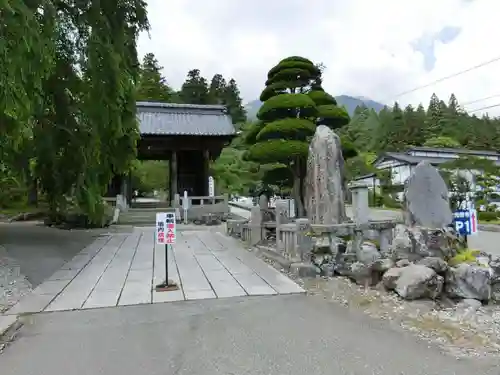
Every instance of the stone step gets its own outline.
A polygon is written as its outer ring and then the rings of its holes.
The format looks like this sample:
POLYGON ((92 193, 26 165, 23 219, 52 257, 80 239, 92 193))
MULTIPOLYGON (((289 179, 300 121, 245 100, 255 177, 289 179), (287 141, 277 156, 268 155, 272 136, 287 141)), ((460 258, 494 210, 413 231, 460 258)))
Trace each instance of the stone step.
POLYGON ((134 209, 145 209, 170 208, 170 204, 167 202, 132 202, 131 204, 131 208, 134 209))

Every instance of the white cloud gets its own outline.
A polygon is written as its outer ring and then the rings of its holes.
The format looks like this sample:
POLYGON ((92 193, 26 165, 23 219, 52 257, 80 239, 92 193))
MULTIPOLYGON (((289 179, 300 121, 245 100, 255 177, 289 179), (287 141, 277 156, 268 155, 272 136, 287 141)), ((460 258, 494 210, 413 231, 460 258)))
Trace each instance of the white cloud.
MULTIPOLYGON (((213 0, 206 2, 195 0, 148 0, 152 39, 143 34, 139 41, 139 53, 153 52, 164 67, 164 74, 173 87, 180 87, 189 69, 197 68, 208 78, 217 73, 236 78, 245 101, 257 99, 265 81, 267 71, 282 58, 291 55, 300 55, 325 64, 327 68, 324 79, 324 87, 334 95, 345 94, 364 96, 391 103, 397 94, 428 83, 495 57, 495 49, 490 47, 490 41, 500 33, 500 25, 497 21, 500 2, 492 0, 476 0, 471 2, 462 0, 422 0, 415 2, 392 0, 317 0, 308 2, 301 0, 254 0, 250 2, 230 0, 213 0), (431 72, 425 71, 423 55, 412 48, 412 43, 423 35, 436 33, 446 26, 458 26, 463 30, 454 41, 447 44, 435 43, 436 64, 431 72)), ((402 104, 423 102, 427 103, 433 91, 446 100, 453 91, 462 103, 500 93, 500 62, 489 66, 422 90, 397 98, 402 104)), ((496 103, 492 102, 476 103, 474 108, 496 103)))

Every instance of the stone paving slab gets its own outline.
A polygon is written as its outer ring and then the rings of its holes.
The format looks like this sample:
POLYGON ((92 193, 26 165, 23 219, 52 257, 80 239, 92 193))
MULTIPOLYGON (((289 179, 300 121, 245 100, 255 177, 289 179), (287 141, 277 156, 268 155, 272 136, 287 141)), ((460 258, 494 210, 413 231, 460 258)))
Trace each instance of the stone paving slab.
POLYGON ((12 308, 6 314, 13 314, 88 309, 119 306, 217 298, 300 293, 305 292, 300 286, 243 248, 240 242, 217 231, 203 230, 178 230, 176 244, 168 250, 168 261, 169 279, 174 280, 179 286, 179 290, 168 292, 155 292, 154 286, 165 281, 165 246, 155 244, 154 228, 150 227, 135 228, 131 233, 110 234, 98 238, 12 308))

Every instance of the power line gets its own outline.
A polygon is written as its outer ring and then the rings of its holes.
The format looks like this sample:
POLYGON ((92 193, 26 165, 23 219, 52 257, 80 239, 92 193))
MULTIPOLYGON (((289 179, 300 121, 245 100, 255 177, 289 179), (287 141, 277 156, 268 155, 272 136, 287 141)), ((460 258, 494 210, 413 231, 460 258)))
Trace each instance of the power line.
POLYGON ((497 95, 493 95, 479 99, 462 103, 460 104, 463 106, 464 106, 476 103, 481 102, 494 98, 500 97, 500 94, 495 94, 497 95))
POLYGON ((479 108, 472 110, 466 110, 467 113, 472 113, 492 108, 500 107, 500 103, 498 104, 492 105, 479 108))
POLYGON ((424 88, 430 87, 434 85, 469 72, 480 68, 493 63, 500 61, 500 56, 495 58, 479 64, 467 69, 458 72, 441 78, 429 83, 415 88, 407 91, 402 92, 393 97, 394 100, 400 97, 420 90, 424 88))

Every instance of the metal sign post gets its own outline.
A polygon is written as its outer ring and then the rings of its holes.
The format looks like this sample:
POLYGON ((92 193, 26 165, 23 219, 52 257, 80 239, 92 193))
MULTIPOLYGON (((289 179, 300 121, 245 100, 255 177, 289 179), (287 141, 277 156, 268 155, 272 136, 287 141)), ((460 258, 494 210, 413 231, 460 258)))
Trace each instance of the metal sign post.
POLYGON ((165 280, 163 283, 156 285, 155 289, 157 292, 179 290, 178 285, 174 281, 169 279, 168 266, 168 255, 169 249, 175 244, 176 238, 176 227, 175 212, 169 212, 165 213, 157 213, 156 218, 156 244, 164 245, 165 251, 165 280))
POLYGON ((474 209, 462 209, 454 212, 453 215, 453 220, 455 228, 458 234, 464 237, 465 243, 467 245, 468 236, 472 235, 476 235, 478 232, 478 228, 477 211, 474 209))

